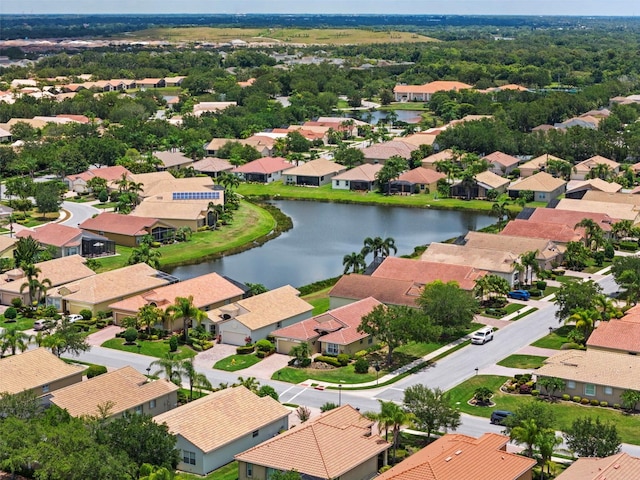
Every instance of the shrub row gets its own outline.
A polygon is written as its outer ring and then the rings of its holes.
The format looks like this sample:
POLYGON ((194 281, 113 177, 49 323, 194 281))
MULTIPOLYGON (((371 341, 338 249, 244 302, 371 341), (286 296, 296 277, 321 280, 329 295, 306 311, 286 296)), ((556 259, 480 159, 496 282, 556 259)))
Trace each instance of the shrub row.
POLYGON ((326 363, 335 367, 340 367, 342 366, 338 359, 334 357, 323 355, 322 355, 315 357, 314 362, 321 362, 326 363))
POLYGON ((244 355, 253 353, 255 349, 255 345, 247 345, 245 346, 240 346, 236 347, 236 353, 240 355, 244 355))

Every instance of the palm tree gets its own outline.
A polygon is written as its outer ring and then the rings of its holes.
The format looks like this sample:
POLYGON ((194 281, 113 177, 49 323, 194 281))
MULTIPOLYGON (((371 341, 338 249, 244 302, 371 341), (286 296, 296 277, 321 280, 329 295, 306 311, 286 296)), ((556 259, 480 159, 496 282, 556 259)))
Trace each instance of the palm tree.
POLYGON ((24 352, 27 348, 32 336, 26 334, 17 328, 17 324, 6 328, 0 336, 0 358, 2 358, 7 350, 11 350, 11 354, 15 355, 17 350, 24 352))
POLYGON ((194 320, 200 325, 203 319, 207 317, 206 313, 193 305, 193 296, 187 297, 177 297, 175 300, 173 305, 169 306, 166 310, 167 315, 171 318, 172 322, 178 320, 182 319, 184 328, 184 337, 185 343, 188 339, 188 329, 194 320))
POLYGON ((170 352, 165 357, 157 359, 150 364, 150 367, 156 366, 159 367, 157 371, 152 374, 155 376, 164 373, 166 379, 179 386, 181 385, 181 361, 175 358, 170 352))
POLYGON ((392 433, 394 452, 395 457, 400 430, 402 426, 408 424, 413 416, 399 405, 392 401, 378 400, 380 404, 380 412, 366 412, 364 415, 371 420, 377 422, 379 431, 385 430, 385 439, 388 440, 389 429, 392 433))
POLYGON ((196 371, 194 364, 194 359, 190 358, 182 361, 181 366, 181 371, 188 380, 189 384, 190 395, 189 397, 190 401, 193 400, 193 388, 201 388, 212 389, 212 385, 205 375, 196 371))
POLYGON ((343 273, 346 274, 351 268, 353 273, 359 273, 366 268, 366 262, 363 254, 361 253, 352 252, 352 253, 344 256, 342 264, 345 268, 343 273))
POLYGON ((237 382, 233 386, 243 386, 249 390, 255 393, 259 390, 260 386, 259 380, 258 382, 255 377, 247 377, 246 379, 240 376, 239 376, 237 382))
POLYGON ((544 466, 547 465, 547 472, 550 476, 551 460, 556 446, 561 445, 563 441, 562 437, 556 436, 554 430, 550 429, 539 432, 535 440, 540 455, 541 469, 541 478, 544 478, 543 474, 544 466))
POLYGON ((526 446, 524 451, 526 456, 533 457, 533 449, 536 444, 540 431, 535 419, 525 419, 518 425, 512 428, 510 434, 511 439, 517 444, 525 444, 526 446))
POLYGON ((531 284, 532 282, 534 273, 538 273, 540 269, 537 258, 539 251, 535 250, 536 251, 528 251, 522 254, 520 258, 520 262, 525 269, 525 283, 531 284))
POLYGON ((27 281, 22 284, 20 288, 20 294, 26 289, 28 289, 29 301, 30 307, 34 307, 34 304, 39 304, 46 293, 46 290, 52 286, 52 282, 47 278, 38 281, 38 276, 41 272, 41 270, 33 264, 22 264, 21 268, 26 277, 27 281))
POLYGON ((380 236, 372 238, 370 237, 365 238, 364 242, 364 246, 361 253, 366 257, 369 253, 373 253, 375 259, 380 256, 384 258, 389 255, 392 249, 397 254, 397 248, 395 244, 395 240, 390 237, 383 239, 380 236))
POLYGON ((613 173, 611 167, 603 163, 599 163, 592 167, 586 177, 586 178, 591 179, 598 178, 606 181, 610 179, 613 173))
POLYGON ((20 268, 23 264, 33 264, 37 262, 39 256, 42 251, 42 248, 38 242, 31 236, 26 236, 18 239, 14 253, 14 264, 20 268))
POLYGON ((614 236, 617 240, 621 240, 623 238, 637 235, 637 229, 634 228, 632 220, 621 220, 616 222, 611 225, 611 231, 614 236))
POLYGON ((156 269, 160 269, 160 261, 161 253, 158 249, 152 248, 149 242, 143 242, 137 247, 133 249, 127 263, 130 265, 141 263, 145 263, 156 269))
POLYGON ((217 179, 217 183, 225 188, 225 190, 232 190, 238 187, 240 183, 240 180, 238 176, 228 172, 223 172, 218 175, 217 179))
POLYGON ((585 229, 585 246, 590 250, 595 250, 599 247, 602 242, 604 237, 603 233, 603 229, 593 220, 588 218, 584 218, 573 227, 576 228, 581 227, 585 229))
POLYGON ((596 323, 599 319, 600 315, 598 311, 594 309, 579 309, 572 314, 565 322, 565 324, 575 324, 576 330, 580 332, 584 338, 584 342, 586 342, 593 331, 596 323))
POLYGON ((160 309, 152 305, 143 305, 138 311, 137 316, 137 322, 142 328, 147 327, 147 333, 150 334, 151 332, 151 327, 155 325, 161 321, 163 317, 163 311, 160 309))
POLYGON ((507 207, 508 201, 504 200, 494 202, 491 209, 491 213, 498 218, 498 229, 501 230, 504 228, 503 219, 509 219, 510 215, 510 212, 507 207))

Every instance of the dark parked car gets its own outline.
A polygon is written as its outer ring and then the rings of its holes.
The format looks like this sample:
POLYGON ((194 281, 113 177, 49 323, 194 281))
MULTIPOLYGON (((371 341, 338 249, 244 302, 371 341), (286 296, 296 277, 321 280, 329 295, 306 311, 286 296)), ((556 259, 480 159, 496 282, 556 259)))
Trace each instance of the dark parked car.
POLYGON ((490 419, 490 423, 492 424, 503 425, 504 420, 509 416, 514 414, 512 413, 514 412, 503 410, 496 410, 492 412, 490 419))
POLYGON ((525 290, 515 290, 508 292, 507 296, 512 299, 525 300, 525 301, 530 299, 531 295, 529 291, 525 290))

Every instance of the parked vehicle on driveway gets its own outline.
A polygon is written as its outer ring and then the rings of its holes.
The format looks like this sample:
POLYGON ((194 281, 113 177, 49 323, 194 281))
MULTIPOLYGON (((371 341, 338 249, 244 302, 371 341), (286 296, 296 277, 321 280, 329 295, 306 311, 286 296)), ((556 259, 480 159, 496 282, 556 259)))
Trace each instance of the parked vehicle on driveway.
POLYGON ((514 290, 509 292, 508 292, 507 296, 510 298, 515 299, 522 300, 526 301, 530 299, 531 295, 529 291, 525 290, 514 290))
POLYGON ((489 341, 493 340, 494 331, 493 327, 485 327, 472 334, 471 338, 471 344, 483 344, 489 341))
POLYGON ((66 318, 67 319, 69 323, 73 323, 77 321, 83 320, 83 316, 78 314, 69 314, 71 315, 67 315, 66 318))
POLYGON ((43 318, 35 321, 33 327, 34 331, 38 331, 47 330, 53 329, 56 326, 57 322, 55 319, 51 318, 43 318))
POLYGON ((508 416, 513 415, 513 412, 504 410, 496 410, 492 412, 490 419, 490 423, 492 424, 503 425, 505 420, 508 416))

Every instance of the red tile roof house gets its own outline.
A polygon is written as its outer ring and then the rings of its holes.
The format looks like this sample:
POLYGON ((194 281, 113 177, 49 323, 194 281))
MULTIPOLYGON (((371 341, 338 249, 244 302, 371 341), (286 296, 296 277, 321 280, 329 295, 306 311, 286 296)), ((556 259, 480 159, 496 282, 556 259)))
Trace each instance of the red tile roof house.
POLYGON ((532 480, 533 476, 532 468, 538 463, 533 459, 507 452, 506 447, 509 441, 509 437, 493 433, 485 433, 480 439, 460 434, 446 434, 393 467, 376 478, 380 480, 459 480, 463 479, 484 480, 532 480))
POLYGON ((130 215, 123 215, 115 213, 103 212, 95 217, 88 219, 79 225, 80 229, 106 237, 119 245, 134 247, 138 246, 146 235, 151 235, 155 241, 161 241, 168 235, 172 234, 175 230, 174 226, 166 223, 154 218, 138 217, 130 215))
POLYGON ((429 193, 437 191, 437 181, 447 178, 445 174, 421 166, 403 173, 396 179, 390 182, 390 193, 406 193, 410 194, 417 193, 429 193))
POLYGON ((566 225, 572 228, 583 219, 586 218, 593 220, 604 230, 605 234, 610 234, 611 230, 611 225, 619 220, 603 213, 597 213, 583 212, 553 208, 536 208, 529 218, 529 220, 537 222, 543 222, 566 225))
POLYGON ((619 319, 612 319, 606 322, 600 322, 589 338, 586 345, 591 350, 599 350, 634 355, 640 354, 640 320, 637 315, 629 315, 619 319))
POLYGON ((30 237, 37 241, 43 248, 52 247, 55 251, 54 259, 71 255, 82 255, 82 240, 83 230, 76 228, 54 223, 48 223, 39 228, 31 230, 27 229, 21 231, 16 234, 16 238, 25 238, 30 237))
POLYGON ((391 305, 403 305, 413 307, 417 306, 416 301, 421 292, 422 285, 410 280, 400 280, 385 278, 378 278, 367 275, 357 274, 342 275, 329 292, 330 302, 330 308, 334 309, 368 297, 373 297, 383 303, 391 305))
POLYGON ((231 169, 231 172, 235 174, 242 179, 248 182, 269 183, 280 180, 286 171, 292 169, 294 165, 282 157, 263 157, 231 169))
POLYGON ((87 183, 91 178, 98 177, 106 180, 108 186, 121 179, 123 175, 128 176, 132 174, 124 167, 120 166, 112 166, 110 167, 106 167, 88 170, 78 174, 65 176, 64 180, 69 190, 79 193, 84 193, 89 191, 87 183))
POLYGON ((377 183, 376 174, 382 169, 383 165, 381 164, 363 164, 348 170, 333 177, 332 180, 332 189, 359 191, 373 191, 377 183))
POLYGON ((357 331, 363 317, 370 313, 374 308, 383 304, 371 296, 345 306, 334 309, 314 317, 274 331, 272 333, 276 340, 276 349, 278 353, 289 354, 292 348, 303 343, 307 343, 312 353, 326 353, 332 355, 344 353, 351 355, 358 351, 366 349, 373 344, 374 338, 366 334, 357 331))
POLYGON ((392 446, 379 436, 372 434, 373 423, 349 405, 343 406, 325 413, 316 419, 304 423, 235 456, 238 463, 238 480, 267 480, 273 471, 296 471, 306 478, 317 480, 331 480, 335 479, 354 480, 374 478, 381 467, 387 464, 387 450, 392 446))
POLYGON ((516 168, 521 161, 517 158, 499 151, 497 151, 482 158, 490 163, 492 172, 496 174, 501 176, 508 175, 516 168))
POLYGON ((411 157, 411 153, 420 148, 410 143, 404 142, 400 140, 393 140, 386 142, 372 145, 362 150, 364 157, 364 161, 367 163, 377 164, 379 163, 384 164, 387 160, 393 156, 399 156, 407 160, 411 157))
MULTIPOLYGON (((208 311, 242 299, 246 292, 234 283, 216 273, 211 273, 153 289, 138 295, 110 304, 109 308, 113 313, 114 322, 119 325, 125 317, 134 317, 143 306, 150 305, 157 307, 164 311, 168 307, 174 304, 176 297, 193 297, 193 305, 203 311, 208 311)), ((206 320, 202 323, 209 332, 216 335, 215 324, 206 320)), ((167 328, 183 328, 182 322, 178 325, 167 325, 167 328)))
POLYGON ((261 443, 288 429, 288 418, 291 411, 269 396, 259 397, 244 387, 238 386, 217 391, 167 412, 153 418, 156 423, 167 425, 169 429, 177 438, 176 448, 180 453, 179 470, 201 475, 205 475, 233 461, 235 455, 261 443))
POLYGON ((396 85, 393 90, 395 99, 396 102, 405 101, 421 101, 425 102, 430 100, 432 95, 439 91, 457 91, 474 88, 473 86, 457 81, 434 81, 421 85, 396 85))
POLYGON ((531 220, 525 220, 517 219, 508 222, 507 224, 499 234, 515 237, 532 238, 537 238, 550 240, 559 245, 565 245, 569 242, 584 241, 585 237, 583 228, 575 229, 569 225, 547 222, 539 222, 531 220))
POLYGON ((635 457, 623 452, 610 456, 602 458, 592 457, 585 457, 579 458, 556 478, 556 480, 627 480, 640 478, 640 458, 635 457))

